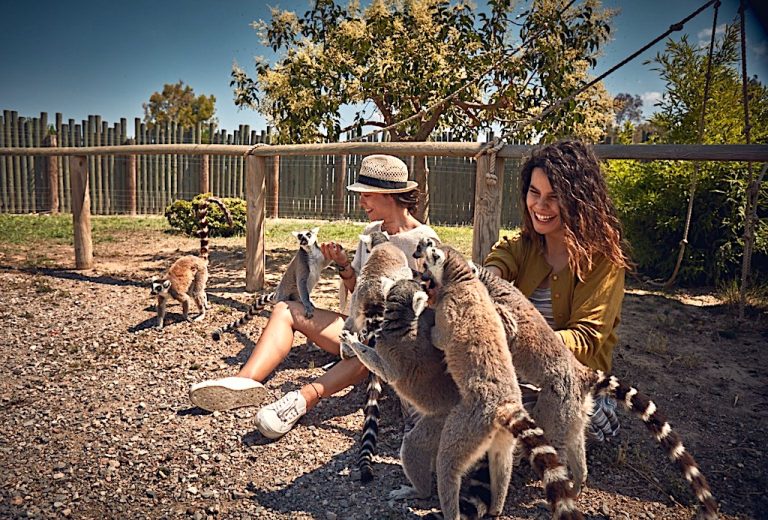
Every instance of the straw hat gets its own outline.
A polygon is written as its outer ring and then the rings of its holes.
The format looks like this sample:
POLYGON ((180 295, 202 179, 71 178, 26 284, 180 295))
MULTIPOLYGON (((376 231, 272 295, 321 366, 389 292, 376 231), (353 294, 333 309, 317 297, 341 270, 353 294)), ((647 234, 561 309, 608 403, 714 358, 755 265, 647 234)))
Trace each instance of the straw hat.
POLYGON ((411 191, 419 185, 415 181, 408 181, 408 170, 406 164, 398 158, 390 155, 369 155, 362 160, 357 182, 346 187, 351 191, 367 193, 399 193, 411 191))

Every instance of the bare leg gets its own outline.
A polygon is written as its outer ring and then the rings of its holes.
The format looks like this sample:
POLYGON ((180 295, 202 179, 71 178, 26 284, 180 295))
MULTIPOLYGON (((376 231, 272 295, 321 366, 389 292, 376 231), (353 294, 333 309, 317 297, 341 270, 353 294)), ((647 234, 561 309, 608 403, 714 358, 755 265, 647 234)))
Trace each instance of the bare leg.
MULTIPOLYGON (((312 319, 307 319, 304 314, 305 310, 302 302, 279 302, 274 307, 268 322, 248 359, 237 375, 262 382, 280 364, 292 348, 294 331, 299 331, 325 351, 337 355, 339 351, 339 335, 344 325, 344 316, 326 309, 316 309, 312 319)), ((318 395, 322 396, 331 395, 363 379, 368 372, 357 359, 342 360, 312 384, 302 387, 301 392, 307 403, 307 409, 311 409, 319 400, 318 395)))

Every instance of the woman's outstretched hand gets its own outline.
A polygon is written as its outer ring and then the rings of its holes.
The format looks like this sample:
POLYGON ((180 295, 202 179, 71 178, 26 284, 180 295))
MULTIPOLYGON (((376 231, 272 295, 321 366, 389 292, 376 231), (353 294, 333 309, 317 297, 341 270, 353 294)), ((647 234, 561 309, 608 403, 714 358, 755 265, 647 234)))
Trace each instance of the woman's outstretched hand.
POLYGON ((347 254, 342 245, 335 242, 329 242, 325 243, 321 243, 320 248, 325 258, 334 262, 338 265, 343 266, 347 265, 349 261, 347 254))

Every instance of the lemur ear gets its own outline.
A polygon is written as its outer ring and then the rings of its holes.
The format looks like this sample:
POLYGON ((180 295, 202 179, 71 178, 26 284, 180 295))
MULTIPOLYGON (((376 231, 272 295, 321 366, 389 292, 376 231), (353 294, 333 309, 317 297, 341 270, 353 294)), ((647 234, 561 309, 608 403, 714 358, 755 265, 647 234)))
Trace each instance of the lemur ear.
POLYGON ((383 230, 382 233, 385 237, 387 237, 388 240, 390 236, 390 235, 387 231, 383 230))
POLYGON ((315 227, 311 229, 311 233, 315 235, 317 235, 319 232, 320 227, 315 227))
POLYGON ((300 234, 300 232, 296 231, 294 231, 290 233, 295 237, 298 238, 300 234))
POLYGON ((381 282, 381 287, 385 300, 390 290, 393 286, 395 282, 395 281, 387 277, 383 276, 380 278, 381 282))
POLYGON ((155 275, 150 278, 150 283, 152 283, 156 282, 159 278, 157 275, 155 275))
POLYGON ((423 312, 427 305, 428 297, 427 293, 420 291, 415 291, 413 298, 412 305, 414 312, 417 317, 423 312))
POLYGON ((163 285, 163 288, 168 289, 171 285, 171 284, 170 280, 165 280, 162 285, 163 285))
POLYGON ((370 235, 362 234, 360 234, 359 237, 360 241, 361 241, 366 244, 370 245, 371 241, 371 239, 370 235))
POLYGON ((474 277, 477 277, 479 273, 479 270, 477 266, 474 262, 470 260, 468 263, 470 269, 474 277))

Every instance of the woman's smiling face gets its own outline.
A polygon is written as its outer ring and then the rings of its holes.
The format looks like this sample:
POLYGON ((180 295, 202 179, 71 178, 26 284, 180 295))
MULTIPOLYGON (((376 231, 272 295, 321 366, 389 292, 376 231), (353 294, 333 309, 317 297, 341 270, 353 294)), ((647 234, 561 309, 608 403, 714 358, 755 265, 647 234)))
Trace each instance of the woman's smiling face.
POLYGON ((557 195, 553 190, 545 172, 542 168, 537 167, 532 170, 531 180, 526 197, 526 204, 534 229, 538 234, 545 235, 550 235, 556 232, 560 232, 563 228, 561 218, 560 207, 557 195))
POLYGON ((371 221, 382 220, 391 215, 397 207, 397 204, 393 197, 388 194, 380 193, 368 193, 364 192, 360 194, 360 205, 371 221))

